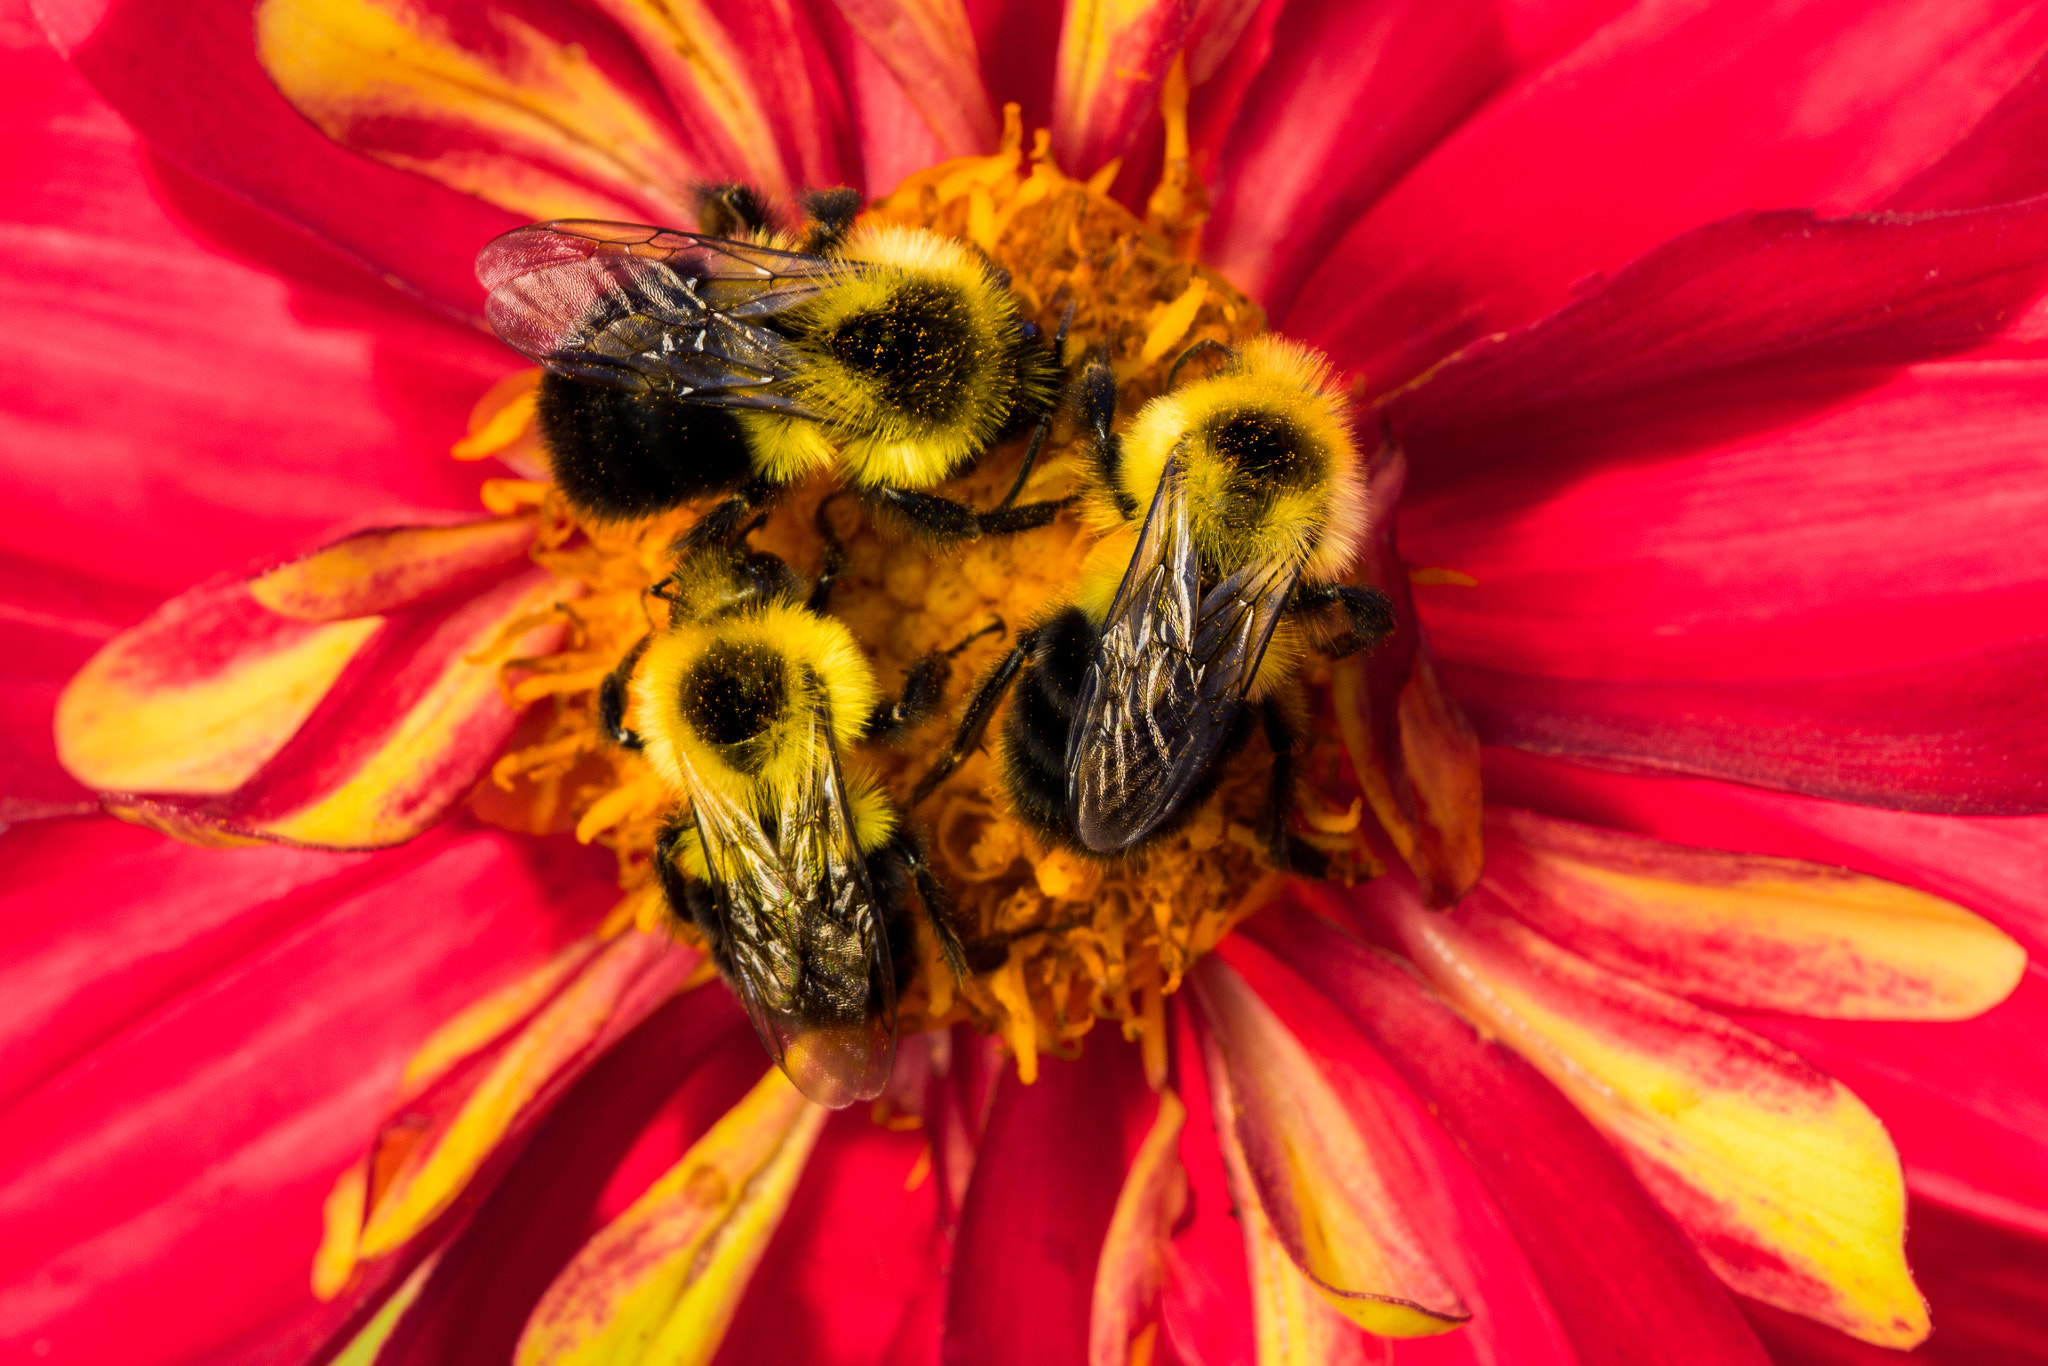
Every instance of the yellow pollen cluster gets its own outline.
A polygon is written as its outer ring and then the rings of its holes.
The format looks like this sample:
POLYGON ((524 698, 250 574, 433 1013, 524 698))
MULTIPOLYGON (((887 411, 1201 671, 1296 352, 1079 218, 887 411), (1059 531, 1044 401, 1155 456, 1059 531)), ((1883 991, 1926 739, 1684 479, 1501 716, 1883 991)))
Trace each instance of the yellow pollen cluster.
MULTIPOLYGON (((1180 831, 1115 864, 1044 848, 1010 813, 997 776, 999 717, 986 745, 908 817, 923 833, 974 971, 957 983, 920 918, 918 973, 898 1004, 903 1033, 964 1021, 1000 1035, 1029 1081, 1043 1052, 1070 1057, 1098 1019, 1111 1020, 1141 1045, 1155 1083, 1165 1070, 1164 1002, 1193 963, 1278 886, 1255 827, 1268 791, 1269 751, 1256 737, 1232 765, 1214 801, 1180 831)), ((1129 415, 1162 389, 1170 363, 1199 340, 1235 344, 1264 331, 1263 312, 1215 273, 1189 260, 1199 195, 1153 196, 1189 213, 1189 221, 1144 223, 1105 195, 1106 184, 1076 182, 1053 166, 1043 133, 1027 154, 1013 106, 1002 151, 921 171, 869 211, 873 221, 926 227, 973 243, 1010 274, 1022 314, 1051 335, 1069 302, 1075 308, 1066 355, 1070 372, 1088 348, 1106 347, 1121 384, 1121 411, 1129 415)), ((608 745, 596 727, 597 684, 666 609, 645 591, 668 573, 671 545, 703 507, 630 523, 582 523, 548 484, 501 479, 486 489, 497 510, 538 506, 544 517, 534 559, 585 590, 559 609, 571 628, 559 653, 523 665, 515 700, 543 700, 475 800, 486 819, 534 833, 568 830, 616 850, 626 895, 611 923, 696 931, 668 920, 649 862, 657 829, 676 799, 643 758, 608 745)), ((882 690, 893 695, 913 661, 1002 619, 1009 632, 976 640, 958 656, 939 716, 902 747, 864 747, 856 757, 902 802, 951 733, 964 695, 1026 625, 1070 594, 1096 536, 1075 512, 1042 529, 939 550, 867 523, 850 496, 830 508, 850 558, 829 605, 872 657, 882 690)), ((1357 790, 1331 726, 1300 753, 1299 836, 1331 856, 1331 876, 1347 881, 1377 873, 1360 825, 1360 803, 1332 810, 1315 793, 1357 790)), ((821 559, 813 514, 835 486, 822 478, 790 489, 751 542, 809 576, 821 559)), ((1064 411, 1021 500, 1054 499, 1085 488, 1087 446, 1064 411)), ((996 505, 1012 482, 1025 444, 1018 438, 939 491, 983 509, 996 505)), ((521 422, 502 418, 505 385, 465 447, 530 442, 521 422)), ((1317 694, 1328 672, 1310 663, 1303 676, 1317 694)))

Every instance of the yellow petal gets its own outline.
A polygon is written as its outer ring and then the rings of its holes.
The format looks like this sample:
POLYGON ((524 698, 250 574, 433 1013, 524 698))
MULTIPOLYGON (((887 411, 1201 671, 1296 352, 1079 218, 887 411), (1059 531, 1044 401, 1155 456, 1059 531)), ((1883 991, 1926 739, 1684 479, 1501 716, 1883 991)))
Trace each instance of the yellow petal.
POLYGON ((1125 1178, 1098 1261, 1089 1322, 1089 1366, 1127 1366, 1134 1341, 1148 1325, 1164 1274, 1164 1255, 1174 1226, 1187 1206, 1187 1179, 1178 1157, 1178 1139, 1186 1117, 1186 1108, 1172 1090, 1161 1091, 1158 1113, 1125 1178))
POLYGON ((783 1213, 828 1112, 804 1099, 778 1069, 769 1069, 753 1090, 622 1214, 590 1241, 548 1287, 526 1325, 514 1357, 519 1366, 701 1366, 713 1357, 749 1279, 783 1213))
POLYGON ((1690 1234, 1722 1279, 1742 1293, 1824 1322, 1879 1346, 1909 1347, 1926 1337, 1929 1319, 1903 1257, 1904 1189, 1898 1158, 1881 1123, 1849 1090, 1792 1055, 1726 1019, 1568 953, 1507 914, 1484 908, 1491 896, 1485 886, 1449 915, 1431 914, 1409 899, 1381 899, 1406 948, 1438 989, 1536 1065, 1616 1143, 1648 1187, 1690 1234))
POLYGON ((1970 1018, 2007 998, 2025 972, 2026 951, 1985 920, 1941 898, 1862 874, 1796 860, 1695 849, 1516 811, 1495 811, 1487 820, 1493 857, 1486 878, 1523 919, 1563 946, 1626 975, 1695 1000, 1816 1017, 1936 1021, 1970 1018))
POLYGON ((1187 30, 1191 7, 1179 0, 1068 0, 1056 64, 1053 124, 1054 146, 1061 165, 1077 176, 1088 176, 1112 159, 1121 156, 1139 125, 1152 117, 1158 105, 1161 85, 1179 52, 1187 30))
MULTIPOLYGON (((1230 1126, 1261 1207, 1283 1246, 1336 1309, 1368 1331, 1384 1336, 1416 1336, 1450 1331, 1470 1314, 1411 1226, 1368 1140, 1310 1054, 1236 972, 1215 959, 1205 959, 1190 975, 1233 1101, 1228 1111, 1219 1108, 1219 1128, 1230 1126)), ((1218 1067, 1209 1072, 1221 1094, 1218 1067)))
POLYGON ((531 218, 586 217, 637 219, 652 215, 679 222, 687 213, 688 187, 703 171, 681 151, 669 129, 574 42, 559 40, 503 10, 481 9, 476 16, 482 35, 459 34, 427 8, 382 0, 264 0, 254 16, 258 58, 286 98, 330 138, 390 164, 412 170, 531 218))

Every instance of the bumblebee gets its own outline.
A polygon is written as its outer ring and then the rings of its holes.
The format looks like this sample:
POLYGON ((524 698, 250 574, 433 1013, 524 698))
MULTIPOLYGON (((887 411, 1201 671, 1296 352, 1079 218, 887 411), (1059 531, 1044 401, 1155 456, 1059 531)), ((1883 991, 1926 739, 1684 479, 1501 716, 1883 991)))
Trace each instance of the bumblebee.
POLYGON ((897 994, 915 961, 907 893, 913 885, 954 971, 965 972, 961 952, 920 843, 876 779, 841 758, 853 743, 899 738, 933 713, 957 647, 919 660, 898 699, 883 699, 873 671, 845 625, 815 609, 791 571, 776 557, 747 551, 742 543, 710 545, 684 557, 658 591, 671 603, 666 629, 641 640, 600 688, 601 722, 616 742, 640 750, 686 804, 664 824, 653 851, 654 867, 670 910, 703 932, 716 966, 744 1005, 765 1048, 806 1096, 833 1109, 880 1094, 893 1067, 897 994), (636 730, 626 725, 629 697, 636 730))
POLYGON ((873 505, 937 542, 1025 530, 1049 522, 1065 502, 1015 503, 1042 444, 1061 378, 1056 352, 1019 316, 1005 276, 969 246, 921 229, 855 226, 859 197, 850 189, 815 193, 804 200, 811 224, 799 240, 773 230, 759 196, 742 185, 706 191, 699 216, 710 233, 566 219, 519 228, 490 242, 478 256, 477 275, 489 292, 485 314, 500 338, 547 369, 538 397, 538 425, 561 490, 577 510, 601 518, 639 517, 720 493, 728 495, 693 531, 691 544, 720 540, 785 487, 819 470, 833 469, 873 505), (1023 468, 1003 504, 984 512, 926 490, 967 471, 992 444, 1036 424, 1023 468))
POLYGON ((1095 855, 1119 855, 1171 831, 1192 816, 1220 780, 1221 763, 1248 740, 1255 707, 1275 759, 1263 833, 1278 866, 1315 859, 1286 835, 1301 717, 1290 682, 1302 650, 1313 647, 1337 658, 1375 645, 1393 629, 1392 606, 1380 591, 1339 582, 1366 532, 1366 489, 1341 397, 1323 360, 1305 348, 1264 336, 1229 354, 1220 372, 1151 400, 1120 436, 1113 431, 1117 381, 1103 358, 1089 362, 1080 393, 1108 534, 1083 569, 1075 599, 1032 625, 970 695, 953 742, 916 789, 921 800, 978 744, 1006 691, 1019 689, 1002 733, 1001 779, 1019 815, 1050 842, 1095 855))

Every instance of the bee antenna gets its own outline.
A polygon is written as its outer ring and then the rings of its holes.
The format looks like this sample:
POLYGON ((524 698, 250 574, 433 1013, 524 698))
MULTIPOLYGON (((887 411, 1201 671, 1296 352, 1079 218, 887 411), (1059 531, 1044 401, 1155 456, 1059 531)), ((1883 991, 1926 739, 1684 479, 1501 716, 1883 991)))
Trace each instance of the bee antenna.
POLYGON ((1000 637, 1007 634, 1007 625, 1001 616, 992 614, 992 620, 988 625, 970 634, 944 652, 947 658, 955 657, 975 641, 985 636, 993 635, 1000 637))
POLYGON ((1180 370, 1190 361, 1198 356, 1212 352, 1230 353, 1230 348, 1214 339, 1203 338, 1188 348, 1178 357, 1169 370, 1165 386, 1166 391, 1171 391, 1175 387, 1180 370))
POLYGON ((1055 363, 1064 366, 1065 346, 1072 323, 1076 313, 1077 301, 1069 299, 1066 304, 1051 344, 1055 363))

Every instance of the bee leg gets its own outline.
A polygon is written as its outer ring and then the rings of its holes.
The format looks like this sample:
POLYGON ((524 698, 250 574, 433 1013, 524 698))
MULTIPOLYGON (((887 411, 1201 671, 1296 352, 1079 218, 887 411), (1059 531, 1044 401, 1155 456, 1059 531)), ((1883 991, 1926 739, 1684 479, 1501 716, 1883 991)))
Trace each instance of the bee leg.
POLYGON ((769 215, 757 189, 740 181, 699 186, 695 195, 699 230, 710 236, 732 238, 759 233, 769 226, 769 215))
POLYGON ((685 874, 676 862, 677 847, 693 823, 679 808, 667 820, 658 833, 652 853, 654 870, 671 914, 676 920, 693 922, 705 937, 715 964, 722 973, 730 971, 730 948, 708 886, 685 874))
POLYGON ((1090 357, 1081 378, 1078 405, 1083 423, 1092 435, 1091 456, 1096 481, 1115 501, 1120 514, 1129 519, 1137 514, 1137 504, 1124 490, 1120 482, 1122 453, 1119 438, 1111 431, 1118 399, 1118 383, 1105 350, 1098 348, 1090 357))
POLYGON ((914 787, 910 803, 913 808, 925 799, 980 745, 996 708, 1014 683, 1018 673, 1037 641, 1038 630, 1021 633, 1015 646, 982 679, 967 699, 955 735, 934 765, 914 787))
POLYGON ((1287 827, 1288 814, 1294 806, 1296 733, 1278 698, 1266 697, 1260 705, 1264 731, 1272 757, 1271 787, 1267 807, 1261 818, 1259 832, 1267 844, 1269 856, 1276 867, 1314 877, 1323 875, 1327 869, 1326 855, 1294 837, 1287 827))
POLYGON ((820 613, 824 611, 837 579, 844 571, 847 560, 845 547, 830 518, 830 505, 844 494, 842 490, 829 495, 818 504, 814 517, 814 525, 822 546, 820 568, 806 603, 809 610, 820 613))
POLYGON ((1178 357, 1170 368, 1163 391, 1170 392, 1175 388, 1178 376, 1183 367, 1198 356, 1215 352, 1229 354, 1230 348, 1220 341, 1205 338, 1193 344, 1178 357))
MULTIPOLYGON (((1057 400, 1041 413, 1033 428, 1026 452, 1012 485, 994 511, 998 513, 1010 509, 1022 492, 1048 438, 1054 413, 1058 405, 1057 400)), ((1075 304, 1069 301, 1049 348, 1055 366, 1062 366, 1067 337, 1076 309, 1075 304)), ((989 519, 985 513, 984 524, 989 519)))
POLYGON ((811 255, 826 255, 837 250, 852 227, 863 205, 861 193, 847 186, 810 191, 800 196, 799 202, 809 225, 801 251, 811 255))
POLYGON ((1342 607, 1346 625, 1317 646, 1332 659, 1341 659, 1363 650, 1372 651, 1394 630, 1396 625, 1392 603, 1384 592, 1376 588, 1340 584, 1305 584, 1297 588, 1288 609, 1297 612, 1318 612, 1333 606, 1342 607))
POLYGON ((969 974, 964 947, 951 920, 951 899, 931 869, 922 841, 907 826, 899 831, 892 846, 909 871, 942 954, 957 980, 964 981, 969 974))
POLYGON ((938 707, 954 658, 971 643, 985 635, 1003 633, 1008 629, 1000 617, 995 617, 990 624, 970 634, 950 648, 931 651, 914 662, 906 674, 905 685, 897 701, 880 701, 866 721, 863 736, 865 740, 892 744, 928 720, 938 707))
POLYGON ((652 639, 652 632, 644 635, 632 646, 616 668, 604 678, 599 687, 599 722, 601 731, 609 741, 625 749, 636 752, 644 746, 641 738, 624 724, 630 678, 652 639))
POLYGON ((686 556, 706 545, 729 543, 741 537, 749 514, 771 501, 780 491, 780 486, 756 474, 742 484, 724 501, 707 512, 671 549, 679 556, 686 556))

